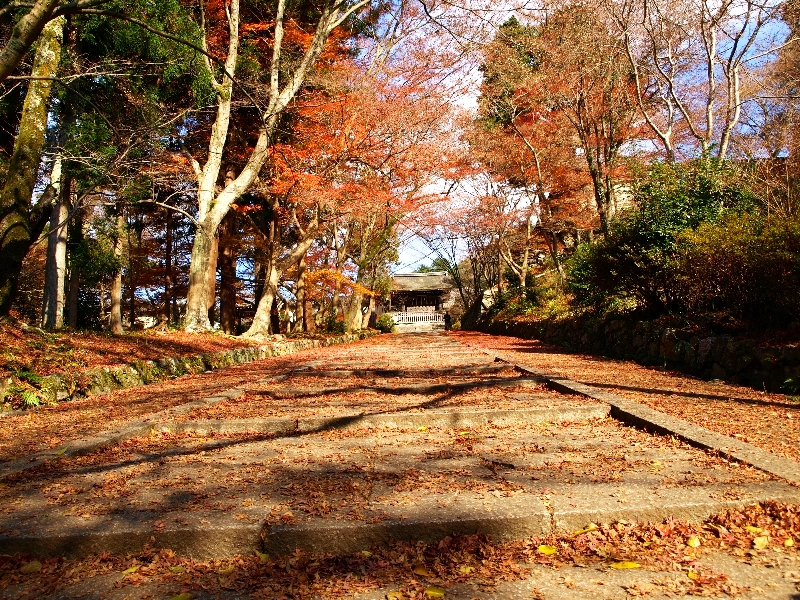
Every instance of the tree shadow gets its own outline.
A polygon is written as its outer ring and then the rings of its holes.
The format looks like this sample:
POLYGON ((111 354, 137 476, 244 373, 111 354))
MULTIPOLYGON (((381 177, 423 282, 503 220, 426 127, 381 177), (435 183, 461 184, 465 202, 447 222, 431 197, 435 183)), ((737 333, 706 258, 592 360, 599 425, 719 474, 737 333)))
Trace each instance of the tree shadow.
POLYGON ((721 402, 734 402, 744 404, 781 408, 800 409, 800 403, 767 401, 765 400, 740 398, 723 395, 718 395, 694 392, 688 392, 660 389, 656 389, 616 384, 610 384, 597 382, 581 381, 581 383, 594 387, 623 390, 669 396, 676 395, 685 397, 711 400, 721 402))

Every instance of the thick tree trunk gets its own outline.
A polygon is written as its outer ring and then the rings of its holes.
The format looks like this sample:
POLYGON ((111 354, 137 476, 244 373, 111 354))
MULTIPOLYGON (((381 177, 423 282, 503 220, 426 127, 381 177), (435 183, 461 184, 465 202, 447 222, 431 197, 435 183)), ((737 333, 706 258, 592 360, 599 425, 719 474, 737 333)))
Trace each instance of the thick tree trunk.
POLYGON ((65 295, 67 266, 66 262, 67 252, 67 225, 71 188, 71 183, 70 179, 61 175, 61 156, 56 159, 51 178, 51 184, 59 186, 57 202, 53 207, 50 219, 50 232, 48 237, 45 282, 42 317, 42 327, 50 329, 61 329, 64 324, 65 295))
POLYGON ((0 194, 0 296, 0 316, 8 314, 17 291, 17 285, 22 263, 30 248, 32 241, 31 200, 45 139, 48 104, 53 82, 60 60, 65 19, 62 17, 49 22, 41 34, 34 61, 32 76, 23 106, 22 115, 5 183, 0 194))
POLYGON ((211 258, 216 230, 216 225, 212 228, 206 227, 201 223, 196 232, 192 248, 192 252, 189 270, 189 288, 187 296, 186 313, 184 317, 184 328, 188 331, 203 331, 211 328, 208 315, 208 304, 209 270, 211 262, 211 258))
POLYGON ((236 324, 236 259, 233 239, 236 224, 233 215, 229 214, 223 221, 220 227, 219 238, 220 304, 220 326, 225 333, 231 335, 235 334, 236 324))
POLYGON ((360 291, 354 291, 350 299, 344 319, 346 332, 351 332, 360 329, 362 323, 363 315, 362 311, 363 295, 360 291))
POLYGON ((125 224, 124 213, 120 204, 117 208, 116 227, 116 236, 114 248, 114 254, 119 262, 119 266, 112 282, 111 293, 110 326, 113 335, 120 335, 124 334, 122 312, 122 271, 121 260, 123 245, 123 236, 125 224))

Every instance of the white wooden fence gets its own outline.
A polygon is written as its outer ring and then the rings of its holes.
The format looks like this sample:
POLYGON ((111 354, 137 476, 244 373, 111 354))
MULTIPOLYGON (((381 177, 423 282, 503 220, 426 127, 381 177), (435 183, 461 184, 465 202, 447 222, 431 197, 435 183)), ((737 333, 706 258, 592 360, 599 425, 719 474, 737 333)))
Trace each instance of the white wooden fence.
POLYGON ((444 313, 435 311, 423 312, 392 312, 390 313, 396 325, 438 324, 444 324, 444 313))

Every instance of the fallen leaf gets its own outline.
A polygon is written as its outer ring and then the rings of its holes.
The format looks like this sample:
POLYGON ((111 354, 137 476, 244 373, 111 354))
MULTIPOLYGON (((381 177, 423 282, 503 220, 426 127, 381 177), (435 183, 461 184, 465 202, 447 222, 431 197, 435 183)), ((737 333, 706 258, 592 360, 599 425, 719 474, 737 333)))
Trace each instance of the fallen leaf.
POLYGON ((769 536, 760 536, 753 539, 753 547, 759 550, 762 550, 768 547, 769 543, 769 536))
POLYGON ((753 533, 761 533, 763 530, 763 528, 748 525, 744 527, 748 532, 753 533))
POLYGON ((584 534, 590 532, 598 530, 599 528, 596 524, 592 523, 589 523, 584 529, 577 531, 574 532, 573 535, 576 536, 584 534))
POLYGON ((464 574, 468 574, 474 571, 474 567, 470 566, 464 566, 460 567, 459 571, 464 574))
POLYGON ((696 548, 700 547, 701 543, 701 542, 698 536, 690 536, 686 541, 686 545, 692 548, 696 548))
POLYGON ((549 556, 556 554, 557 548, 553 546, 547 545, 540 545, 537 549, 539 553, 549 556))
POLYGON ((68 446, 67 448, 66 446, 56 451, 53 453, 57 456, 63 456, 68 450, 68 446))
POLYGON ((372 554, 370 551, 366 550, 362 550, 361 553, 365 558, 369 558, 373 555, 372 554))
POLYGON ((41 562, 37 561, 31 561, 24 565, 19 569, 21 573, 26 574, 31 574, 41 572, 43 566, 41 562))
POLYGON ((184 592, 173 597, 169 600, 192 600, 194 599, 194 595, 188 592, 184 592))
POLYGON ((421 576, 428 577, 433 576, 422 563, 417 563, 413 570, 414 573, 421 576))
POLYGON ((790 547, 794 546, 794 541, 792 537, 788 538, 784 541, 784 546, 786 547, 790 547))
POLYGON ((142 565, 135 565, 123 571, 122 574, 125 575, 134 573, 140 569, 142 565))
POLYGON ((433 586, 426 589, 424 593, 427 596, 431 598, 443 598, 445 595, 445 590, 442 588, 433 586))
POLYGON ((389 600, 403 600, 404 597, 402 593, 398 591, 391 591, 393 592, 388 592, 386 595, 386 599, 389 600))
POLYGON ((418 429, 418 431, 427 431, 428 427, 426 426, 420 426, 418 429))
POLYGON ((173 573, 180 573, 185 571, 185 567, 181 565, 175 565, 177 566, 172 566, 168 567, 168 570, 173 573))
POLYGON ((227 568, 223 568, 218 571, 218 574, 222 576, 226 576, 231 574, 235 571, 235 567, 225 567, 227 568))
POLYGON ((689 570, 688 575, 689 578, 693 580, 699 579, 697 578, 699 577, 697 573, 698 572, 692 571, 694 570, 689 570))
POLYGON ((640 568, 641 565, 638 563, 630 561, 622 561, 620 562, 614 563, 610 565, 611 568, 619 570, 630 569, 635 569, 640 568))

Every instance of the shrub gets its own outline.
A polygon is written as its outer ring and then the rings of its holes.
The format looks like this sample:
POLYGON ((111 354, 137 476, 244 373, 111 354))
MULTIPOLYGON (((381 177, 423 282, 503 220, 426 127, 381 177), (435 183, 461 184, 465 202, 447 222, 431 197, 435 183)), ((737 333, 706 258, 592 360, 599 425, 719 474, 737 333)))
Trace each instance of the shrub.
POLYGON ((345 332, 345 325, 343 319, 335 314, 336 313, 331 313, 324 318, 323 328, 327 333, 344 334, 345 332))
POLYGON ((615 310, 639 307, 655 314, 681 309, 682 303, 679 268, 676 263, 679 236, 684 232, 714 221, 729 212, 739 213, 756 205, 753 196, 734 170, 717 162, 704 160, 685 164, 656 165, 632 188, 635 206, 613 220, 608 235, 599 241, 579 246, 568 265, 570 287, 578 304, 604 310, 615 310))
POLYGON ((383 333, 389 333, 393 332, 395 328, 395 324, 393 319, 391 315, 386 312, 378 317, 375 328, 383 333))
POLYGON ((800 319, 800 217, 788 218, 775 217, 769 218, 748 214, 728 214, 714 223, 708 223, 680 235, 677 268, 680 274, 682 301, 688 311, 695 313, 723 313, 743 320, 785 327, 792 321, 800 319))

